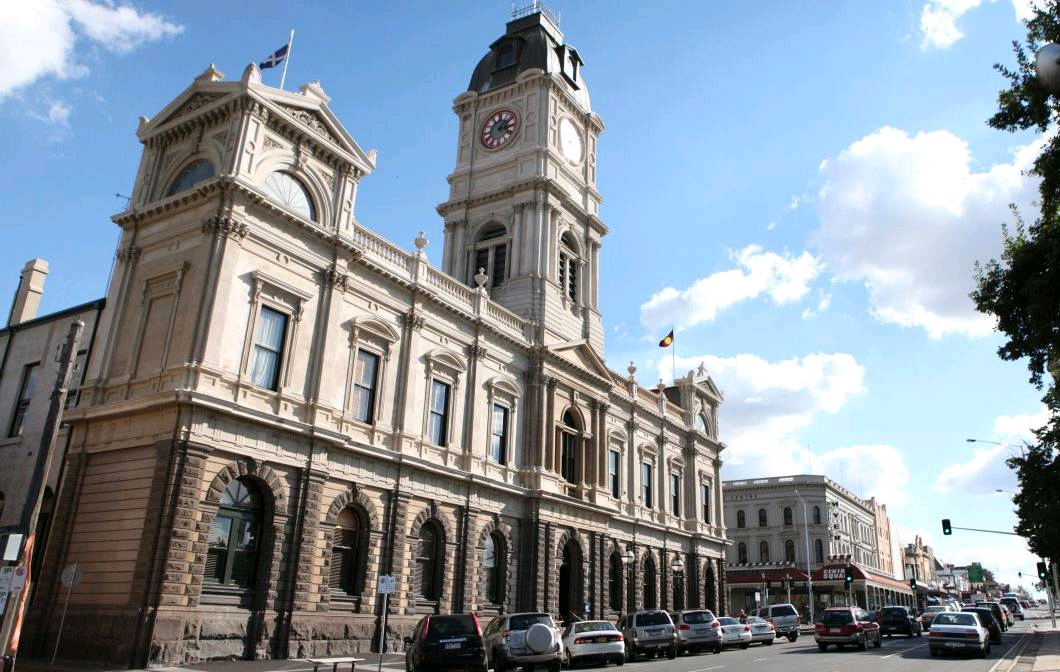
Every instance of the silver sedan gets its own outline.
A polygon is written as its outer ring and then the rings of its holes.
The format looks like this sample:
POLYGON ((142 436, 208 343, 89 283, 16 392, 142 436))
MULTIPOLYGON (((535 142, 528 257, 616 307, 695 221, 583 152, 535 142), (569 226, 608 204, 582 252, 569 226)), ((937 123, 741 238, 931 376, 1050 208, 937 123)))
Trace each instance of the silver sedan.
POLYGON ((752 637, 750 625, 741 622, 735 618, 731 617, 720 617, 718 620, 721 626, 722 642, 722 647, 727 647, 738 646, 745 649, 749 647, 752 637))
POLYGON ((750 625, 751 639, 752 643, 758 642, 767 645, 772 645, 776 638, 776 632, 773 624, 760 617, 753 616, 747 618, 747 625, 750 625))

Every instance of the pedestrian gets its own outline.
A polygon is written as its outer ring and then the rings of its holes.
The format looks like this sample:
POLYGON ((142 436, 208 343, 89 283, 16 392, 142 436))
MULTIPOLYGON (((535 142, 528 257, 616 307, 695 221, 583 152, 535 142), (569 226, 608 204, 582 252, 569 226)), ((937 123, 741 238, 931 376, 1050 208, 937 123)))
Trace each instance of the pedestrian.
POLYGON ((746 623, 747 621, 747 615, 743 608, 742 610, 741 608, 739 615, 739 622, 742 623, 746 623))

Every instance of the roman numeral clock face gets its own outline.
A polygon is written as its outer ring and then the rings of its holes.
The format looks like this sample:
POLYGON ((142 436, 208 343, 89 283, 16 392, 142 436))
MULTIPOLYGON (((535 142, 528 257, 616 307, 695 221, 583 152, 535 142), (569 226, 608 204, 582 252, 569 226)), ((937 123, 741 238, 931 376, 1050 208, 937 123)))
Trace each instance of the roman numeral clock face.
POLYGON ((517 129, 518 121, 517 115, 512 110, 502 109, 489 116, 483 125, 480 135, 481 144, 489 149, 498 149, 508 143, 514 136, 517 129))

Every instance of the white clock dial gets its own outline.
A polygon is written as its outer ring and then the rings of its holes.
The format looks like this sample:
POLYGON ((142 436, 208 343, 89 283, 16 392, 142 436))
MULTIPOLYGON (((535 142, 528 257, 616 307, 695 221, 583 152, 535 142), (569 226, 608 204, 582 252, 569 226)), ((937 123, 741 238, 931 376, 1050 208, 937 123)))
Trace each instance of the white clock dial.
POLYGON ((569 118, 564 118, 560 120, 559 131, 559 135, 560 149, 565 158, 572 162, 580 162, 582 158, 583 148, 581 136, 575 124, 569 118))

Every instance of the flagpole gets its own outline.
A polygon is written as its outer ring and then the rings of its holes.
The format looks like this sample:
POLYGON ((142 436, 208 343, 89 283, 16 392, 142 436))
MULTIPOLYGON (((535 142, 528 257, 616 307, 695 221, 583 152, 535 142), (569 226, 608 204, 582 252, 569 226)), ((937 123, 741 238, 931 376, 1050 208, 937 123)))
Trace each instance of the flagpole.
MULTIPOLYGON (((676 385, 676 366, 675 362, 676 358, 676 338, 674 337, 672 345, 673 345, 672 354, 672 374, 673 384, 676 385)), ((672 326, 672 332, 674 332, 674 328, 672 326)))
POLYGON ((283 91, 288 66, 291 56, 292 45, 293 43, 294 30, 291 28, 285 59, 284 57, 283 70, 281 76, 280 87, 283 91))

